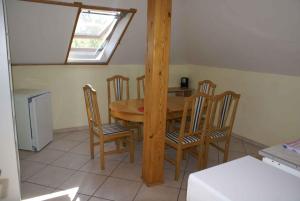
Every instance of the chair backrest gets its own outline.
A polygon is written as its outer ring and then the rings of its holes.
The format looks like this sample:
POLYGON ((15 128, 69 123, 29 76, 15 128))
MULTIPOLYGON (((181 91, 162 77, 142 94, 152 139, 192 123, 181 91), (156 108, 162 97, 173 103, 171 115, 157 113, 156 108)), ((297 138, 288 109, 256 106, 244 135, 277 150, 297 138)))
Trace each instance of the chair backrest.
POLYGON ((240 95, 234 92, 230 91, 227 91, 221 94, 217 95, 213 97, 211 114, 209 120, 209 129, 216 129, 225 130, 229 129, 229 134, 231 134, 231 132, 234 122, 238 104, 240 97, 240 95))
POLYGON ((199 81, 198 84, 198 92, 200 92, 210 95, 214 95, 215 90, 216 86, 217 85, 212 82, 213 81, 207 80, 202 80, 204 81, 199 81))
POLYGON ((100 129, 101 131, 101 119, 98 106, 96 90, 92 88, 93 87, 89 84, 88 84, 83 87, 85 101, 87 114, 88 122, 90 131, 92 131, 96 128, 100 129))
POLYGON ((140 99, 144 97, 145 83, 145 75, 141 75, 143 76, 140 76, 136 78, 137 82, 137 95, 138 99, 140 99))
POLYGON ((108 78, 107 81, 108 100, 108 115, 109 123, 111 123, 112 118, 110 112, 109 106, 112 101, 128 100, 129 98, 129 78, 119 75, 115 75, 115 76, 108 78))
POLYGON ((128 100, 129 98, 129 78, 120 75, 116 75, 107 79, 108 100, 109 105, 110 104, 112 100, 113 101, 128 100))
POLYGON ((201 135, 201 137, 205 137, 204 136, 205 131, 208 125, 208 122, 206 118, 203 118, 210 115, 212 99, 212 98, 213 97, 203 93, 196 93, 196 94, 192 96, 185 99, 185 102, 183 114, 181 122, 179 140, 181 140, 183 136, 190 135, 201 135))

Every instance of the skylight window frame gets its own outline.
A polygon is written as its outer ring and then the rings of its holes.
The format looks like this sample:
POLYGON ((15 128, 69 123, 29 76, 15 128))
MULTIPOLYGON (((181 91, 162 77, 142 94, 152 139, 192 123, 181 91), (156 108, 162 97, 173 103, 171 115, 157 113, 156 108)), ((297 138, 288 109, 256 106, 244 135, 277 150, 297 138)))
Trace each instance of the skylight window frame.
MULTIPOLYGON (((101 33, 98 35, 86 35, 80 34, 82 35, 76 35, 78 34, 74 33, 71 43, 71 46, 70 51, 78 51, 78 52, 86 50, 87 51, 95 52, 95 56, 97 57, 102 53, 98 50, 102 47, 101 51, 103 50, 105 46, 104 44, 104 47, 100 46, 99 48, 76 48, 72 47, 73 40, 78 38, 91 39, 99 39, 100 36, 101 38, 101 33)), ((109 41, 116 28, 118 25, 118 24, 122 18, 122 12, 118 11, 110 11, 113 12, 118 12, 121 14, 117 15, 113 15, 113 14, 110 16, 120 16, 116 21, 113 26, 113 27, 108 29, 112 29, 111 30, 109 34, 106 38, 104 42, 105 43, 109 43, 106 41, 109 41)), ((70 63, 82 63, 80 62, 70 62, 67 58, 67 62, 70 63)), ((83 9, 81 9, 80 14, 84 12, 83 9)), ((95 13, 95 10, 92 10, 92 12, 88 12, 86 13, 91 13, 94 11, 95 13)), ((101 15, 106 15, 106 14, 102 13, 104 14, 101 13, 101 15)), ((76 31, 77 26, 75 29, 75 33, 76 31)), ((78 21, 77 24, 78 26, 78 21)), ((94 63, 96 62, 91 62, 94 63)), ((86 10, 85 8, 84 10, 86 10)), ((97 14, 96 12, 95 14, 97 14)), ((99 13, 100 15, 100 12, 99 13)), ((69 58, 69 55, 68 56, 69 58)))
POLYGON ((66 51, 67 55, 64 61, 56 63, 50 63, 52 62, 44 63, 23 63, 13 64, 17 66, 38 65, 107 65, 110 61, 122 39, 138 9, 134 8, 127 8, 129 9, 122 8, 104 7, 106 6, 88 5, 84 4, 81 2, 67 2, 54 0, 48 1, 50 0, 21 0, 19 1, 41 4, 46 4, 67 7, 77 8, 77 14, 76 14, 73 26, 71 37, 68 48, 66 51), (71 47, 73 35, 75 31, 76 26, 80 13, 81 8, 86 9, 96 10, 109 11, 118 11, 122 12, 131 13, 132 14, 117 42, 112 52, 106 62, 98 62, 90 63, 92 62, 86 63, 82 62, 70 63, 67 62, 69 52, 71 47))
MULTIPOLYGON (((85 6, 81 4, 79 5, 82 5, 78 7, 78 10, 74 24, 71 38, 69 43, 69 47, 67 53, 64 64, 69 65, 106 65, 109 63, 125 33, 135 14, 137 10, 132 8, 130 9, 126 9, 110 8, 106 7, 90 6, 85 6), (122 16, 124 16, 129 13, 131 13, 132 14, 124 29, 117 42, 113 50, 106 61, 105 62, 97 61, 90 62, 86 61, 80 61, 72 62, 68 61, 69 55, 72 49, 72 43, 75 36, 76 29, 80 15, 83 9, 86 10, 88 9, 96 11, 96 10, 103 11, 108 11, 117 12, 124 13, 126 14, 122 16)), ((107 38, 107 43, 108 45, 110 39, 112 36, 122 17, 117 20, 111 32, 107 38)), ((92 38, 94 37, 96 38, 98 36, 85 36, 83 35, 82 37, 92 38)), ((78 48, 79 51, 82 48, 78 48)), ((93 48, 89 49, 92 50, 92 49, 93 48)))

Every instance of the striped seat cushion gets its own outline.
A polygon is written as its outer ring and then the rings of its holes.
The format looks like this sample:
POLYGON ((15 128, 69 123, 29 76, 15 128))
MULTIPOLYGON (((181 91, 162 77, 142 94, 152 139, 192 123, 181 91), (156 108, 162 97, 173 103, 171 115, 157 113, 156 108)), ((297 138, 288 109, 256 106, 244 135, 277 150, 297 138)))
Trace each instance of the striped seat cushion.
MULTIPOLYGON (((102 128, 104 136, 105 135, 109 135, 121 132, 129 131, 129 129, 124 126, 121 125, 117 123, 114 123, 110 124, 102 124, 102 128)), ((94 128, 95 132, 98 132, 99 130, 99 128, 94 128)))
MULTIPOLYGON (((179 131, 171 131, 173 132, 168 132, 166 136, 167 138, 168 139, 176 143, 180 143, 178 141, 179 131)), ((199 140, 201 139, 196 136, 185 136, 184 135, 182 144, 195 143, 193 142, 201 141, 199 140)))
POLYGON ((213 130, 215 131, 209 131, 207 132, 207 136, 212 139, 221 138, 226 136, 226 130, 221 131, 217 130, 213 130))

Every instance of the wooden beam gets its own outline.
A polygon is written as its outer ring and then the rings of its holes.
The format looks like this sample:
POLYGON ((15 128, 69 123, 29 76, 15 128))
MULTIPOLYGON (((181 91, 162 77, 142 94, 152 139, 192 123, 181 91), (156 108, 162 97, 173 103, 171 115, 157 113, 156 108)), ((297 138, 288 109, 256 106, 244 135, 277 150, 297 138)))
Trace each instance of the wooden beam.
POLYGON ((112 8, 99 6, 89 5, 82 4, 81 2, 76 2, 70 3, 61 1, 47 0, 20 0, 23 1, 35 3, 39 3, 55 5, 61 6, 72 7, 76 7, 86 9, 102 10, 115 11, 126 12, 130 12, 135 13, 137 10, 133 8, 128 9, 116 8, 112 8))
POLYGON ((81 8, 79 7, 77 11, 77 12, 73 26, 73 28, 69 44, 67 51, 66 58, 65 57, 65 62, 64 62, 65 64, 69 62, 67 62, 68 60, 69 54, 71 49, 72 43, 76 29, 79 18, 81 12, 81 8))
POLYGON ((147 45, 146 71, 145 98, 144 138, 143 159, 142 177, 145 183, 150 186, 163 183, 164 179, 164 150, 166 122, 167 102, 168 81, 169 67, 170 31, 171 33, 171 16, 172 0, 148 0, 147 45))

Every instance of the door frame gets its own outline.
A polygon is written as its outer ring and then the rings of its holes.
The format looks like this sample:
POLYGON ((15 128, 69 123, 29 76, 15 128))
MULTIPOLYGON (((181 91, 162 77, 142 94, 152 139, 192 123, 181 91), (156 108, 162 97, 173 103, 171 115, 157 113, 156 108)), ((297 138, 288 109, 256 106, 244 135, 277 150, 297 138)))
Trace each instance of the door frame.
POLYGON ((15 201, 21 200, 20 191, 19 161, 17 147, 17 142, 14 115, 14 106, 13 102, 12 89, 11 68, 9 50, 7 25, 6 16, 6 9, 5 0, 0 0, 0 68, 0 134, 0 167, 1 171, 0 180, 0 185, 2 185, 2 194, 0 198, 1 200, 6 201, 17 200, 15 201))

